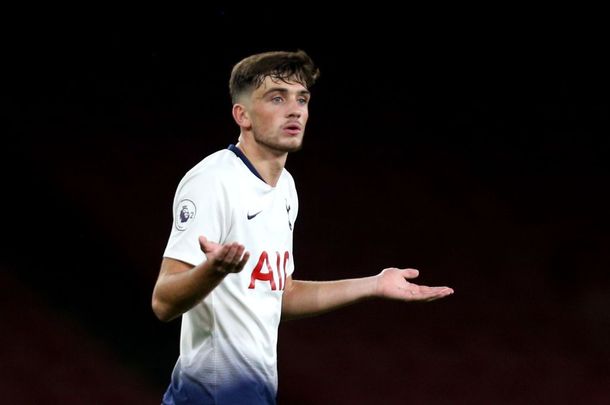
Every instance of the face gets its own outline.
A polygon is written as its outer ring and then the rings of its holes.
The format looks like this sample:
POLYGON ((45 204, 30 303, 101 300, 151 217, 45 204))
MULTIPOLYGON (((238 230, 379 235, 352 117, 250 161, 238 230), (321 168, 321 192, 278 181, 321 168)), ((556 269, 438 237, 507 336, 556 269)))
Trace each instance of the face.
POLYGON ((266 77, 263 83, 251 95, 247 108, 249 115, 252 133, 255 141, 259 144, 273 151, 282 153, 298 151, 302 145, 306 123, 308 118, 308 105, 311 93, 302 85, 295 82, 286 83, 282 81, 266 77))

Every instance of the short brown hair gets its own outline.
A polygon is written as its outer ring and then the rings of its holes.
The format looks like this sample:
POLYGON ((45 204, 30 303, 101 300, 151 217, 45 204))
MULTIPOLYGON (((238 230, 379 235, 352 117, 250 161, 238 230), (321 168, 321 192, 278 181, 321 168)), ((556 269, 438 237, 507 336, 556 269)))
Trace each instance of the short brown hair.
POLYGON ((230 94, 233 103, 237 102, 238 97, 244 93, 251 91, 259 87, 267 76, 283 81, 294 81, 308 88, 314 85, 320 74, 319 70, 314 64, 311 58, 302 49, 295 52, 281 51, 266 52, 252 55, 243 59, 233 67, 229 83, 230 94))

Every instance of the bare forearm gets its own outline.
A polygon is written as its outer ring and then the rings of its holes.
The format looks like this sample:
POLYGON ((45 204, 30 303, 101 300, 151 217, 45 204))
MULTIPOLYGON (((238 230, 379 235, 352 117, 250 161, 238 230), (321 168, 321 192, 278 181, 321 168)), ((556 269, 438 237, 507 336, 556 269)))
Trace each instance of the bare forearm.
POLYGON ((291 319, 316 315, 346 306, 375 296, 376 286, 376 276, 362 278, 320 282, 292 280, 289 288, 285 291, 283 299, 282 314, 282 319, 291 319))
POLYGON ((222 245, 208 240, 203 236, 199 236, 199 242, 200 246, 207 259, 202 263, 195 267, 179 260, 168 258, 164 258, 161 265, 161 271, 153 292, 152 306, 155 314, 161 321, 169 321, 189 310, 203 299, 215 288, 219 285, 227 274, 240 272, 248 260, 250 255, 241 244, 234 242, 222 245))
POLYGON ((165 273, 160 276, 153 292, 153 311, 160 320, 169 321, 177 317, 190 309, 203 299, 224 279, 225 275, 213 270, 207 261, 189 270, 177 273, 165 273))

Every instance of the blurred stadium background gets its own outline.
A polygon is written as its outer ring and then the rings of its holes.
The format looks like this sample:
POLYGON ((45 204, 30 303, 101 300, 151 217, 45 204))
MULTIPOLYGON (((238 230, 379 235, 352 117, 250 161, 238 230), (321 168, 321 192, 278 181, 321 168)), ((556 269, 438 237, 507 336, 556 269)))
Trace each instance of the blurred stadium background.
POLYGON ((172 195, 182 174, 206 155, 236 141, 237 129, 231 120, 227 84, 231 65, 250 53, 275 49, 306 49, 323 73, 314 90, 305 148, 289 158, 287 166, 297 181, 301 207, 295 230, 296 275, 301 278, 322 280, 370 275, 389 265, 420 268, 422 284, 453 286, 457 293, 444 301, 418 305, 372 301, 319 317, 281 325, 279 346, 280 404, 421 404, 606 403, 610 398, 609 154, 609 81, 600 40, 608 31, 594 22, 566 14, 563 19, 499 20, 498 14, 462 20, 388 10, 355 14, 250 10, 210 6, 188 21, 160 17, 93 22, 93 15, 67 20, 21 17, 4 32, 3 112, 10 127, 3 138, 2 166, 4 233, 0 263, 1 334, 0 389, 6 404, 158 404, 178 354, 179 320, 165 325, 154 318, 149 301, 170 227, 172 195))

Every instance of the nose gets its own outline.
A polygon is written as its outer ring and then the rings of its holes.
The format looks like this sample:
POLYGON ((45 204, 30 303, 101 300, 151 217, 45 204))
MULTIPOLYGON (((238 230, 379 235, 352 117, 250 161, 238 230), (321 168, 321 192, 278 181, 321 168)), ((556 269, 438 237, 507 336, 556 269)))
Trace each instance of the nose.
POLYGON ((289 104, 288 113, 288 117, 295 118, 299 118, 303 115, 307 108, 307 106, 302 104, 297 100, 291 100, 293 101, 289 104))
POLYGON ((293 118, 300 118, 302 114, 302 112, 298 110, 294 109, 292 110, 290 110, 288 114, 288 117, 293 118))

